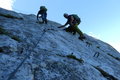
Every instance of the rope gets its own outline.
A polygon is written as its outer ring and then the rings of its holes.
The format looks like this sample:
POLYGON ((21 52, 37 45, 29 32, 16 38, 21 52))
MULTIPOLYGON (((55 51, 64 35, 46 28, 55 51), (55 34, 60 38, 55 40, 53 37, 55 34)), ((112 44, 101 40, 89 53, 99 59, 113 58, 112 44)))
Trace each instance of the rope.
POLYGON ((27 56, 26 54, 26 56, 23 60, 14 71, 10 73, 10 75, 7 80, 10 80, 14 77, 18 70, 26 60, 31 54, 33 52, 31 51, 35 49, 33 48, 36 48, 41 39, 47 30, 44 29, 43 32, 40 37, 38 41, 32 49, 30 52, 30 54, 29 52, 27 56))

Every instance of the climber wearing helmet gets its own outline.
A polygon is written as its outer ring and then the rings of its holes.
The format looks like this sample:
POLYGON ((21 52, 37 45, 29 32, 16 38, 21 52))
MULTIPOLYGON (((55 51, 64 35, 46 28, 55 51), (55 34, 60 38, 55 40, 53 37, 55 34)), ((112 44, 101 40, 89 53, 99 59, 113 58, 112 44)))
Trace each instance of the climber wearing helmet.
POLYGON ((76 32, 80 35, 79 39, 81 40, 85 39, 84 35, 83 34, 79 28, 78 29, 78 25, 79 25, 81 21, 79 17, 75 14, 68 15, 67 13, 63 13, 65 14, 63 15, 67 20, 67 22, 63 25, 57 28, 61 28, 67 26, 69 24, 68 28, 63 29, 67 32, 70 32, 74 34, 76 34, 76 32))
POLYGON ((40 23, 44 23, 47 24, 47 8, 44 6, 40 6, 40 9, 37 14, 37 20, 39 20, 38 17, 39 19, 39 15, 42 15, 40 17, 42 18, 42 22, 40 23))

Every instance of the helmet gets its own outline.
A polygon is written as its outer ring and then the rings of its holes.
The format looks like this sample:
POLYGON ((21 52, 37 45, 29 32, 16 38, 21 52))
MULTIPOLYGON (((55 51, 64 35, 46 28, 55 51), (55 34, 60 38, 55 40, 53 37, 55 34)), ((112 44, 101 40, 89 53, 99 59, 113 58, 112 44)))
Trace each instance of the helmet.
POLYGON ((44 6, 40 6, 40 9, 44 9, 46 7, 44 6))
POLYGON ((69 15, 66 13, 64 13, 64 17, 67 18, 69 15))

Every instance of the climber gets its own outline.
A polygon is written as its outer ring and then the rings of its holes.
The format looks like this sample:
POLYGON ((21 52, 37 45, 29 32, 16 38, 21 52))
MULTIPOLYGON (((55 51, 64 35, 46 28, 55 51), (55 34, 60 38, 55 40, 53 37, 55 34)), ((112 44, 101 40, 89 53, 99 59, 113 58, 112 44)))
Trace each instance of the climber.
POLYGON ((64 13, 64 16, 67 20, 67 22, 63 25, 57 28, 61 28, 67 26, 69 23, 69 27, 64 29, 66 32, 70 32, 74 34, 72 35, 76 34, 76 32, 80 35, 79 39, 81 40, 85 39, 85 37, 81 31, 78 27, 78 25, 79 25, 81 21, 79 17, 75 14, 69 15, 66 13, 64 13))
POLYGON ((47 24, 47 8, 44 6, 40 6, 40 9, 37 14, 37 19, 39 22, 39 18, 42 18, 42 22, 39 23, 43 23, 47 24), (40 15, 42 16, 39 16, 40 15))

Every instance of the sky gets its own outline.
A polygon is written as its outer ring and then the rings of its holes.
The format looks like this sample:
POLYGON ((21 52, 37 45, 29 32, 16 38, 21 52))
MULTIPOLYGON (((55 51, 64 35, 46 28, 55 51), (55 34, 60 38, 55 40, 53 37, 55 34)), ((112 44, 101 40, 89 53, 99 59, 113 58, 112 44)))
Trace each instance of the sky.
POLYGON ((82 22, 81 23, 79 26, 79 27, 82 32, 92 36, 110 44, 120 52, 120 37, 118 37, 120 33, 120 0, 0 0, 0 7, 2 7, 6 9, 12 10, 20 13, 29 14, 34 14, 36 15, 40 7, 41 6, 43 5, 47 7, 48 9, 47 14, 48 12, 48 17, 46 17, 50 20, 63 24, 67 21, 66 20, 63 16, 64 13, 72 14, 76 14, 80 17, 82 22))

